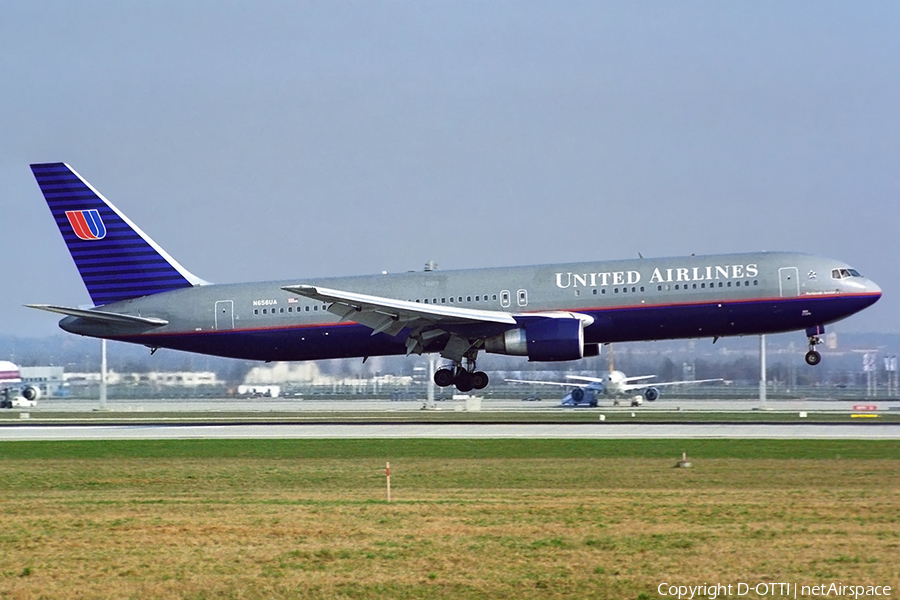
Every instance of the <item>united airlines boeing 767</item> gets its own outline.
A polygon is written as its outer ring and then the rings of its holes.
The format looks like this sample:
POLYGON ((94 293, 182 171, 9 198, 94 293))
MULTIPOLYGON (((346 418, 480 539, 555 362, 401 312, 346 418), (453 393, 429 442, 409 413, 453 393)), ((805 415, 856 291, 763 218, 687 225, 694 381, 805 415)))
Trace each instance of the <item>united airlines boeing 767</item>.
POLYGON ((486 387, 489 377, 475 367, 479 351, 527 357, 531 361, 568 361, 599 354, 599 344, 612 342, 749 335, 804 330, 809 342, 806 363, 817 365, 821 358, 815 349, 826 326, 870 306, 881 297, 880 287, 841 261, 801 253, 775 252, 587 262, 550 265, 425 272, 238 284, 211 284, 190 273, 64 162, 30 165, 95 306, 74 308, 44 304, 28 306, 66 315, 60 322, 61 329, 81 335, 212 355, 268 361, 292 361, 437 352, 450 363, 433 374, 435 383, 465 391, 486 387))

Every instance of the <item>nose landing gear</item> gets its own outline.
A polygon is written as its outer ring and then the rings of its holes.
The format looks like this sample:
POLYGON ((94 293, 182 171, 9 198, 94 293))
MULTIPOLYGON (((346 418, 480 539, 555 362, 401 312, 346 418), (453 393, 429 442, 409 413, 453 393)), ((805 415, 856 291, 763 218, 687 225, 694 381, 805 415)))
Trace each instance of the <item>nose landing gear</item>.
POLYGON ((811 366, 817 366, 821 361, 821 354, 815 350, 816 346, 822 343, 824 341, 818 335, 824 333, 824 327, 818 326, 817 327, 809 328, 806 332, 808 336, 809 349, 805 356, 806 363, 811 366))

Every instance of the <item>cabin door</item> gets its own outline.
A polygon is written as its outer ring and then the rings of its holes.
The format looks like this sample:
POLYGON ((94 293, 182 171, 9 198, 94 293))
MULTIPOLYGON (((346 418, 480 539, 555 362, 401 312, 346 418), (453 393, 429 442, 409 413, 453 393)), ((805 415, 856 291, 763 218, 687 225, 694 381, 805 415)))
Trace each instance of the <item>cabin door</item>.
POLYGON ((215 324, 216 330, 234 330, 233 304, 233 300, 226 300, 224 301, 217 301, 215 304, 215 324))
POLYGON ((795 297, 799 296, 799 280, 798 269, 794 267, 779 268, 780 297, 795 297))

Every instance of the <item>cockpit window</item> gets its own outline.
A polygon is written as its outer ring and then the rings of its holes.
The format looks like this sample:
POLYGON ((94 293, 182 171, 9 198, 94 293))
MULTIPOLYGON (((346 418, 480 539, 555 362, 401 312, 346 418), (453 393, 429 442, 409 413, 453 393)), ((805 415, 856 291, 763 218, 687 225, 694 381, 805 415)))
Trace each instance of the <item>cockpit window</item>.
POLYGON ((854 269, 833 269, 831 273, 832 278, 838 280, 851 277, 863 277, 860 273, 854 269))

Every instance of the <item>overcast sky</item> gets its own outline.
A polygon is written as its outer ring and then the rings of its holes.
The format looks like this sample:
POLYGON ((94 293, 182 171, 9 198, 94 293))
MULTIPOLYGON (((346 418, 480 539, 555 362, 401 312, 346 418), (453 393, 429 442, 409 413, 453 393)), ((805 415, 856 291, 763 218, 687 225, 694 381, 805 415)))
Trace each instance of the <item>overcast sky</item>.
POLYGON ((23 303, 86 304, 90 301, 27 165, 31 162, 66 161, 187 268, 210 282, 230 282, 418 270, 430 259, 442 269, 761 250, 797 250, 845 260, 883 286, 885 296, 874 307, 836 326, 836 331, 900 331, 900 4, 831 2, 187 2, 9 2, 0 7, 0 244, 4 269, 0 333, 39 337, 58 331, 55 316, 21 307, 23 303))

